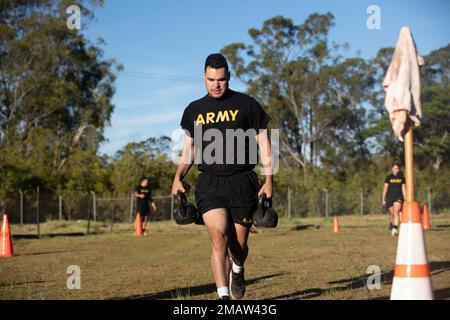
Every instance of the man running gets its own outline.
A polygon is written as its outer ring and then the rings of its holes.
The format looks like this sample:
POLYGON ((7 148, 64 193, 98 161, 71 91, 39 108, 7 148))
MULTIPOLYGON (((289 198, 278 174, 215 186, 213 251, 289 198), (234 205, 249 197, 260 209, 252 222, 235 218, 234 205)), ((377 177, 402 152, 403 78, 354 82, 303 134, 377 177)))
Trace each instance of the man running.
POLYGON ((154 213, 156 213, 157 208, 155 204, 152 199, 151 190, 149 186, 149 181, 147 177, 143 177, 141 180, 139 185, 134 190, 133 194, 137 199, 137 215, 140 215, 141 220, 142 224, 142 229, 144 236, 147 236, 146 229, 148 221, 148 215, 150 211, 150 203, 154 213))
POLYGON ((181 127, 185 130, 184 145, 173 183, 172 192, 175 196, 178 190, 185 192, 182 182, 200 152, 200 161, 196 162, 201 173, 198 179, 195 190, 196 202, 209 233, 211 246, 211 269, 217 288, 219 299, 241 299, 245 293, 244 265, 248 254, 247 240, 253 221, 253 213, 257 207, 258 197, 264 192, 268 197, 272 197, 272 180, 271 147, 266 129, 270 119, 256 100, 246 95, 229 89, 230 74, 227 61, 222 54, 211 54, 206 59, 204 69, 204 77, 207 93, 204 97, 191 103, 185 110, 181 122, 181 127), (253 170, 257 161, 250 161, 257 158, 257 146, 259 146, 266 177, 264 184, 260 187, 257 176, 253 170), (233 143, 239 130, 246 133, 250 132, 245 140, 243 151, 239 146, 232 149, 228 143, 233 143))
POLYGON ((382 197, 382 201, 383 205, 388 209, 391 216, 391 221, 390 228, 393 236, 397 236, 400 220, 399 214, 401 210, 402 204, 405 198, 406 192, 405 179, 403 175, 400 171, 400 164, 394 163, 392 167, 392 174, 390 174, 386 177, 382 197))

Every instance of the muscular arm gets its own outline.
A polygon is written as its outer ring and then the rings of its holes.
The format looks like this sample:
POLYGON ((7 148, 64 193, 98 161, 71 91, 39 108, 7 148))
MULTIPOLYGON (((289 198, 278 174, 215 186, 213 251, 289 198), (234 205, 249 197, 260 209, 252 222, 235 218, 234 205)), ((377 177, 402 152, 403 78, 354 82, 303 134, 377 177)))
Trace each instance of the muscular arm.
POLYGON ((273 173, 272 152, 271 143, 268 137, 268 130, 265 130, 261 132, 256 136, 256 141, 260 149, 261 162, 264 168, 265 182, 258 194, 259 197, 263 193, 265 193, 269 199, 272 195, 273 189, 273 173))
POLYGON ((172 188, 172 195, 176 195, 178 190, 184 192, 186 192, 181 182, 184 177, 186 176, 193 164, 195 155, 194 139, 186 135, 185 135, 182 152, 180 156, 179 161, 175 175, 172 188))

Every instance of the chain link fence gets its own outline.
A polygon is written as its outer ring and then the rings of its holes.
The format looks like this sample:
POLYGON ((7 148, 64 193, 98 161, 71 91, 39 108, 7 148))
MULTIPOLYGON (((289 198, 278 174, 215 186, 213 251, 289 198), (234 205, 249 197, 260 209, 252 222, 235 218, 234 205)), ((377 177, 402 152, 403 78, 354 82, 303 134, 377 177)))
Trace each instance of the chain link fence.
MULTIPOLYGON (((281 217, 326 217, 338 215, 357 215, 382 214, 382 189, 377 192, 361 188, 356 192, 351 190, 327 188, 319 189, 297 189, 275 190, 273 201, 273 205, 281 217)), ((429 211, 434 214, 450 211, 450 192, 446 190, 434 194, 432 187, 418 188, 415 198, 421 206, 426 202, 429 207, 429 211)))
MULTIPOLYGON (((39 224, 44 222, 57 220, 74 221, 82 220, 86 221, 99 222, 110 225, 112 230, 114 223, 134 223, 136 208, 136 199, 131 193, 122 195, 112 194, 96 194, 92 192, 62 192, 58 194, 47 191, 40 191, 38 187, 36 190, 19 191, 5 199, 4 206, 11 224, 37 224, 39 229, 39 224)), ((362 188, 357 192, 330 187, 321 189, 279 189, 274 192, 273 205, 281 217, 325 217, 337 215, 359 215, 378 214, 382 212, 381 197, 381 192, 369 191, 362 188)), ((450 210, 450 190, 442 190, 438 193, 433 192, 433 188, 428 186, 416 189, 416 200, 421 204, 428 203, 431 214, 435 214, 450 210)), ((173 218, 175 204, 172 195, 154 195, 153 199, 157 207, 157 212, 149 214, 149 221, 169 220, 173 218)))
MULTIPOLYGON (((15 224, 37 224, 55 220, 75 221, 80 220, 86 220, 95 222, 116 223, 133 223, 136 211, 136 199, 131 192, 127 195, 105 194, 97 194, 93 192, 64 192, 57 194, 50 192, 42 192, 37 188, 36 190, 18 191, 16 195, 11 196, 5 199, 4 209, 8 216, 9 222, 15 224)), ((165 220, 169 220, 173 218, 174 200, 171 195, 156 195, 152 197, 157 207, 157 212, 149 214, 149 221, 165 220)))

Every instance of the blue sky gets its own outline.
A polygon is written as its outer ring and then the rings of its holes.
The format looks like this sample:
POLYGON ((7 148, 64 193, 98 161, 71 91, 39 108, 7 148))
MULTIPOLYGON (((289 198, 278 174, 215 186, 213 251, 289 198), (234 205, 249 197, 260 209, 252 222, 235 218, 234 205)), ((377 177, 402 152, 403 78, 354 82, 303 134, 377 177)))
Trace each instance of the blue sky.
MULTIPOLYGON (((344 0, 279 0, 251 0, 211 2, 202 0, 179 1, 121 0, 105 0, 104 6, 95 10, 96 20, 81 28, 87 37, 93 41, 101 36, 106 42, 104 48, 105 58, 114 58, 124 65, 125 74, 119 74, 116 83, 116 93, 113 100, 115 108, 110 127, 104 132, 108 141, 101 146, 100 152, 112 154, 131 141, 140 141, 152 136, 169 135, 177 128, 184 108, 192 101, 204 95, 205 91, 201 78, 204 59, 210 53, 219 51, 223 46, 235 42, 249 43, 248 29, 254 27, 259 28, 266 19, 279 15, 291 18, 297 24, 301 23, 312 13, 334 13, 336 26, 331 30, 330 40, 340 43, 347 42, 352 47, 348 55, 355 55, 358 50, 364 58, 373 57, 380 47, 395 46, 400 28, 405 24, 411 28, 420 53, 424 55, 450 42, 450 24, 447 16, 450 11, 450 1, 442 0, 415 1, 411 0, 344 0), (370 30, 365 26, 368 16, 366 12, 368 5, 378 5, 381 10, 381 30, 370 30), (166 75, 176 75, 169 79, 166 75)), ((231 87, 236 90, 244 91, 245 87, 238 82, 231 80, 231 87)))

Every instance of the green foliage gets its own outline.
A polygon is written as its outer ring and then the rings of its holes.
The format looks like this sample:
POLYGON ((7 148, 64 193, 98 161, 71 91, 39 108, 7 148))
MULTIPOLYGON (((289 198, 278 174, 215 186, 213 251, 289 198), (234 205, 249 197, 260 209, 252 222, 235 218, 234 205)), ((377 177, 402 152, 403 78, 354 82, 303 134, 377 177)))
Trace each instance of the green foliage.
POLYGON ((112 164, 111 182, 113 186, 113 190, 118 193, 124 194, 130 192, 133 187, 138 184, 141 178, 145 176, 149 177, 152 188, 162 190, 167 194, 170 193, 171 185, 176 167, 167 157, 169 149, 170 138, 163 136, 159 138, 150 138, 146 141, 135 143, 130 143, 117 153, 115 160, 112 164))
POLYGON ((260 30, 253 28, 248 31, 253 43, 249 44, 236 43, 225 46, 222 50, 229 60, 237 77, 248 84, 248 92, 259 99, 273 118, 272 126, 281 129, 281 151, 287 165, 298 165, 302 168, 306 182, 309 173, 321 167, 334 172, 344 173, 350 168, 357 170, 365 164, 369 153, 366 141, 367 135, 364 130, 367 117, 364 106, 370 101, 370 93, 374 84, 370 63, 359 58, 344 59, 339 53, 348 46, 331 43, 328 38, 329 32, 334 23, 334 15, 328 14, 311 14, 302 24, 295 25, 291 19, 279 16, 266 20, 260 30))
MULTIPOLYGON (((111 100, 115 90, 113 68, 121 68, 112 60, 102 60, 102 50, 88 41, 80 31, 67 29, 65 9, 73 2, 52 0, 44 1, 1 1, 0 6, 0 145, 2 151, 0 155, 0 172, 21 172, 13 178, 2 181, 5 194, 17 188, 31 189, 38 185, 52 190, 65 189, 102 190, 108 185, 103 185, 103 173, 97 152, 99 145, 103 140, 103 129, 108 123, 114 109, 111 100)), ((89 3, 95 5, 103 1, 80 2, 85 26, 92 13, 87 7, 89 3)))
MULTIPOLYGON (((42 190, 64 195, 69 212, 83 202, 89 208, 88 193, 127 195, 143 176, 147 176, 156 194, 169 195, 176 166, 169 158, 172 141, 167 137, 151 137, 144 141, 129 143, 112 157, 98 154, 100 144, 104 142, 103 131, 109 123, 114 107, 111 101, 115 91, 113 70, 122 68, 113 60, 104 60, 101 46, 90 43, 81 32, 67 29, 65 9, 72 1, 43 0, 0 1, 0 199, 6 207, 18 190, 30 195, 38 185, 42 190)), ((366 60, 356 57, 343 58, 342 53, 349 45, 331 43, 329 33, 334 24, 333 14, 310 14, 302 24, 296 24, 290 19, 280 16, 266 20, 261 27, 249 29, 250 43, 232 43, 221 50, 227 57, 236 76, 247 85, 248 92, 262 103, 272 118, 271 127, 281 129, 281 169, 275 177, 275 206, 282 215, 287 212, 288 189, 291 190, 292 214, 299 216, 324 216, 325 188, 329 196, 329 214, 360 214, 360 197, 362 191, 365 214, 380 212, 383 182, 392 162, 403 158, 402 144, 395 140, 383 103, 384 93, 381 85, 393 53, 393 48, 381 48, 374 59, 366 60)), ((450 121, 449 70, 450 44, 425 56, 426 64, 422 71, 422 104, 424 116, 422 126, 415 130, 416 195, 420 202, 425 201, 431 187, 434 210, 448 208, 450 171, 448 166, 450 151, 449 125, 450 121)), ((184 181, 191 201, 199 171, 194 167, 184 181)), ((102 1, 80 1, 84 18, 93 18, 92 6, 101 5, 102 1)))

